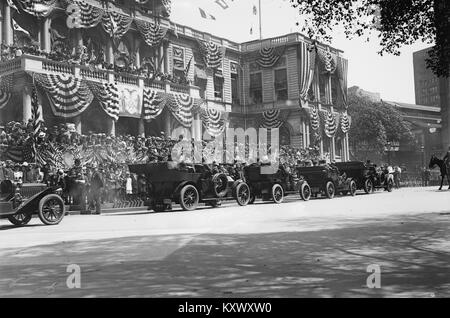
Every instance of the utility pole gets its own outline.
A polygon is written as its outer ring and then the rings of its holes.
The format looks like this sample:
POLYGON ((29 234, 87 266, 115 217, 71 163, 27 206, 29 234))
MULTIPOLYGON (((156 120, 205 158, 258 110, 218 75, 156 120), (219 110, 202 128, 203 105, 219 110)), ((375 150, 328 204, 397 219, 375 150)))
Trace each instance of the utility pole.
POLYGON ((262 40, 262 19, 261 4, 261 0, 259 0, 259 26, 260 40, 262 40))

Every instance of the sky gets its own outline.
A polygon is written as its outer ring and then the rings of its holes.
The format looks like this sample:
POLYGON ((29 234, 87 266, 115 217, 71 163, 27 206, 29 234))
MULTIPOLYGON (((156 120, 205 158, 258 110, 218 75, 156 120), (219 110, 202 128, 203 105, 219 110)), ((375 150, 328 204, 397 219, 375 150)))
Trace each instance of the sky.
MULTIPOLYGON (((412 56, 413 52, 432 46, 428 44, 419 42, 413 45, 402 47, 400 56, 387 55, 381 56, 377 53, 380 49, 376 32, 370 37, 370 41, 366 42, 365 38, 346 39, 341 32, 336 31, 332 34, 333 40, 330 45, 345 52, 344 56, 349 60, 348 87, 356 85, 367 91, 380 93, 383 100, 411 103, 415 104, 414 87, 413 62, 412 56)), ((226 0, 229 5, 228 9, 223 9, 213 0, 172 0, 171 21, 216 35, 239 43, 259 39, 259 27, 258 16, 253 15, 253 5, 259 6, 257 0, 226 0), (214 16, 216 20, 201 18, 199 8, 203 9, 206 13, 214 16), (252 27, 254 34, 249 34, 252 27)), ((262 26, 262 38, 274 37, 293 32, 301 32, 300 27, 296 26, 296 22, 303 22, 296 8, 290 6, 289 0, 261 0, 262 26)))

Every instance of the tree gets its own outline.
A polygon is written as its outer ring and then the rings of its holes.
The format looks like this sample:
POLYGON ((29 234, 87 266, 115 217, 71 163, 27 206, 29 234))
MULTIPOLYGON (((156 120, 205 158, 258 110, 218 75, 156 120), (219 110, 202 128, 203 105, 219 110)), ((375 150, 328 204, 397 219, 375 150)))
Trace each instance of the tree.
POLYGON ((371 155, 383 155, 385 151, 385 147, 388 142, 398 141, 402 144, 408 144, 415 143, 410 123, 403 119, 402 114, 393 106, 379 102, 374 102, 365 97, 358 96, 354 94, 350 94, 348 99, 349 105, 348 112, 352 119, 352 123, 349 135, 349 141, 353 151, 354 156, 360 160, 364 160, 371 155))
POLYGON ((331 38, 330 33, 336 26, 342 25, 347 38, 351 39, 355 36, 364 36, 378 31, 381 48, 379 54, 389 53, 399 55, 399 48, 404 45, 408 45, 420 40, 434 45, 427 60, 428 67, 438 76, 449 77, 450 61, 450 0, 291 0, 292 7, 298 8, 300 16, 305 17, 305 23, 302 28, 302 32, 307 32, 308 36, 314 39, 329 42, 331 38))

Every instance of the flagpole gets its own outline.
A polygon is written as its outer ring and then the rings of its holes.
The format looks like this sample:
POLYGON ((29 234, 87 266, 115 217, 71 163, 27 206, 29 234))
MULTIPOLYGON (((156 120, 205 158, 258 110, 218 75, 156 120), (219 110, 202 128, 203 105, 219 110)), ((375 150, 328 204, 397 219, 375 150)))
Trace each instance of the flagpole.
POLYGON ((262 20, 261 5, 261 0, 259 0, 259 26, 260 40, 262 40, 262 20))

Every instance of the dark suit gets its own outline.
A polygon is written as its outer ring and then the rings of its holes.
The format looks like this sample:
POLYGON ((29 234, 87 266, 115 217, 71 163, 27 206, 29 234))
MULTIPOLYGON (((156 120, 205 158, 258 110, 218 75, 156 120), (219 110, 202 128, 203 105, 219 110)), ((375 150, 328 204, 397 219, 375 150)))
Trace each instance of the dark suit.
POLYGON ((91 179, 90 188, 91 192, 92 204, 95 205, 96 213, 99 214, 101 213, 101 193, 102 189, 104 186, 104 179, 102 173, 98 171, 95 171, 91 179))

